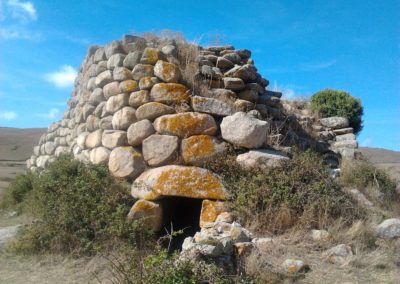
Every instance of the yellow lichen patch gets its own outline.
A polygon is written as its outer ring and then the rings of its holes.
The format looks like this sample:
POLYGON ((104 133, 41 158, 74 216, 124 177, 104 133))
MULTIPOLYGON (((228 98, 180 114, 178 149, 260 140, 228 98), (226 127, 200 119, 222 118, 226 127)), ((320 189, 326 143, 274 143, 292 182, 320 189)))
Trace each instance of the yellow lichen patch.
POLYGON ((148 64, 152 64, 153 65, 158 61, 159 55, 159 51, 155 48, 146 48, 143 53, 142 58, 142 63, 148 64))
POLYGON ((159 204, 150 201, 144 200, 138 200, 133 206, 128 214, 128 218, 134 220, 141 220, 144 226, 157 232, 162 226, 162 220, 163 218, 162 209, 159 204))
POLYGON ((206 159, 212 156, 215 152, 213 137, 206 135, 196 135, 182 140, 182 156, 186 164, 187 163, 192 163, 196 161, 206 159))
POLYGON ((141 83, 145 85, 149 85, 147 84, 151 83, 152 77, 148 76, 144 77, 143 76, 140 80, 140 84, 141 83))
POLYGON ((119 88, 121 92, 122 93, 126 93, 136 91, 138 88, 138 83, 134 80, 125 80, 120 83, 119 88))
POLYGON ((131 189, 131 194, 134 198, 148 200, 156 200, 160 198, 161 197, 158 193, 154 192, 150 186, 146 184, 147 176, 145 175, 149 172, 145 172, 132 184, 131 189))
POLYGON ((208 200, 206 199, 207 200, 203 200, 202 205, 200 217, 200 227, 203 227, 210 223, 215 221, 219 214, 227 210, 226 209, 224 203, 225 202, 208 200))
POLYGON ((161 170, 153 186, 154 191, 161 195, 168 196, 177 196, 193 198, 208 199, 215 199, 224 200, 227 196, 225 189, 217 176, 208 170, 196 167, 172 166, 167 166, 162 170, 161 170))
POLYGON ((154 126, 158 133, 163 134, 167 134, 174 135, 178 136, 182 138, 186 138, 195 135, 205 134, 206 135, 214 135, 217 130, 217 126, 213 117, 207 114, 191 112, 183 113, 162 116, 156 119, 154 126))
POLYGON ((150 95, 151 100, 153 101, 165 103, 175 103, 187 101, 190 95, 189 94, 187 87, 181 84, 175 83, 159 83, 155 85, 154 85, 151 90, 150 95))

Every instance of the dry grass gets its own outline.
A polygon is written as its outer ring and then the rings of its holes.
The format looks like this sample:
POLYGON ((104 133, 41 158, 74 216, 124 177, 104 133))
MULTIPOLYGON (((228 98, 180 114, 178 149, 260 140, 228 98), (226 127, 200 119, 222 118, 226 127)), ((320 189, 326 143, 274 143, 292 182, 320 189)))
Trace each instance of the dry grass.
POLYGON ((103 257, 97 256, 90 258, 84 258, 74 259, 59 255, 24 256, 19 256, 6 253, 0 253, 0 283, 26 284, 33 283, 49 284, 64 283, 78 284, 79 283, 112 283, 103 281, 110 278, 109 272, 106 268, 108 263, 103 257))
POLYGON ((400 271, 397 265, 399 258, 398 251, 399 243, 393 242, 385 242, 372 246, 368 245, 371 237, 372 228, 362 222, 355 222, 353 226, 349 229, 343 229, 337 230, 332 227, 328 228, 333 237, 329 240, 325 241, 312 241, 309 231, 297 229, 274 238, 270 244, 253 251, 251 255, 245 260, 244 264, 246 272, 258 275, 259 279, 259 283, 282 283, 285 279, 286 283, 343 283, 347 282, 354 283, 396 283, 400 276, 400 271), (323 258, 323 252, 328 249, 343 242, 351 246, 354 253, 347 265, 330 264, 323 258), (309 265, 311 269, 308 273, 293 275, 286 274, 282 267, 283 261, 289 258, 296 259, 300 259, 309 265))
POLYGON ((185 39, 182 33, 169 30, 160 30, 160 31, 140 33, 133 33, 136 35, 145 38, 147 42, 151 43, 160 48, 175 41, 178 51, 178 57, 179 65, 182 75, 182 83, 189 87, 194 94, 200 95, 211 87, 199 76, 199 65, 197 59, 200 54, 200 50, 199 41, 193 40, 195 41, 190 42, 185 39))
POLYGON ((377 212, 381 212, 384 217, 399 216, 400 212, 400 194, 396 189, 397 183, 387 172, 374 166, 371 162, 365 159, 361 159, 348 162, 343 162, 341 166, 341 183, 346 187, 352 187, 357 189, 366 196, 368 200, 372 201, 377 212))

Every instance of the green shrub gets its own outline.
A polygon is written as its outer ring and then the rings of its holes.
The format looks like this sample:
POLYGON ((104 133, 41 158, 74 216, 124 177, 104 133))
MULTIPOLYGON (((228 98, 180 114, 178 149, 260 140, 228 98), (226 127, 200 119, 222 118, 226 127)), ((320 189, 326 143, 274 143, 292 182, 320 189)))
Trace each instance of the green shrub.
POLYGON ((28 172, 21 174, 17 175, 13 181, 10 184, 7 189, 4 197, 1 203, 1 207, 3 208, 20 206, 26 198, 27 195, 32 191, 33 187, 33 181, 37 175, 32 172, 28 172))
POLYGON ((113 283, 136 284, 180 284, 213 283, 215 284, 246 283, 250 284, 255 282, 249 277, 238 275, 226 275, 221 268, 214 264, 203 261, 198 261, 194 262, 188 261, 178 260, 178 254, 168 255, 167 251, 156 247, 154 251, 144 256, 140 251, 135 251, 130 254, 123 257, 117 257, 109 260, 112 265, 113 277, 114 275, 113 283))
POLYGON ((325 89, 314 94, 311 98, 311 106, 313 110, 320 112, 323 117, 340 116, 348 118, 351 126, 356 134, 362 130, 362 122, 363 108, 359 99, 352 97, 348 92, 331 89, 325 89))
POLYGON ((275 168, 263 170, 244 170, 235 163, 233 156, 210 163, 209 167, 221 175, 230 194, 230 206, 232 211, 247 225, 259 231, 281 232, 296 225, 307 226, 318 226, 325 225, 337 218, 341 217, 348 220, 348 223, 361 216, 362 212, 352 200, 351 198, 341 191, 339 185, 331 179, 321 157, 309 150, 305 152, 295 151, 291 160, 283 164, 281 168, 275 168))
POLYGON ((52 163, 44 173, 34 178, 33 187, 29 200, 29 206, 33 215, 38 221, 23 233, 20 238, 13 246, 15 250, 25 252, 40 252, 44 251, 81 254, 88 254, 109 248, 115 245, 125 244, 140 245, 142 239, 140 234, 147 233, 140 229, 138 223, 127 220, 127 215, 134 201, 127 188, 113 179, 109 174, 106 166, 87 165, 68 156, 62 156, 52 163))

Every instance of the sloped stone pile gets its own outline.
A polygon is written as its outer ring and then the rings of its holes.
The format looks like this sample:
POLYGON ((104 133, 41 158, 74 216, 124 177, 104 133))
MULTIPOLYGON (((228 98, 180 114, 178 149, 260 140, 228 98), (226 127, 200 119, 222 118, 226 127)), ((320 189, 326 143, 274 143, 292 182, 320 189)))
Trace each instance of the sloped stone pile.
POLYGON ((349 126, 349 122, 348 119, 341 117, 330 117, 326 118, 323 118, 319 120, 320 125, 315 125, 314 128, 319 131, 316 133, 321 137, 330 142, 331 149, 335 152, 339 154, 344 158, 354 158, 356 149, 358 148, 356 137, 353 133, 353 128, 349 126))
MULTIPOLYGON (((267 90, 269 82, 258 73, 248 49, 236 49, 232 46, 215 46, 204 48, 186 43, 163 39, 149 41, 141 37, 129 35, 103 46, 91 46, 81 66, 71 98, 61 120, 50 125, 47 133, 42 136, 26 166, 33 171, 42 171, 56 157, 64 153, 71 153, 76 159, 97 164, 107 164, 110 171, 114 176, 132 182, 132 196, 140 200, 132 207, 129 216, 134 219, 148 217, 148 225, 156 231, 162 227, 163 210, 161 200, 166 197, 196 198, 204 200, 201 223, 213 222, 221 210, 218 202, 226 200, 227 192, 218 176, 202 167, 209 160, 225 153, 229 145, 248 151, 238 156, 237 161, 244 167, 274 167, 289 157, 283 152, 272 148, 270 128, 286 123, 280 104, 281 93, 267 90), (187 66, 194 66, 196 70, 189 70, 187 66)), ((328 119, 321 121, 320 133, 335 134, 336 141, 332 146, 345 155, 354 143, 347 123, 332 122, 328 119)))

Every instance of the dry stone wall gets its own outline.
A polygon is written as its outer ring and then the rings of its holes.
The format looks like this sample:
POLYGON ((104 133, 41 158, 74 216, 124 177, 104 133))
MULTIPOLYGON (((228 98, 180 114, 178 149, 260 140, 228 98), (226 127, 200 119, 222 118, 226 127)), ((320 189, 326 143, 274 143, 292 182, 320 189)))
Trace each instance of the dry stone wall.
POLYGON ((34 171, 42 171, 59 155, 67 153, 84 162, 98 164, 107 164, 112 175, 132 182, 132 196, 138 199, 128 216, 134 219, 146 216, 148 225, 157 231, 162 226, 163 210, 160 200, 169 196, 204 199, 201 224, 212 222, 223 211, 220 202, 226 199, 227 192, 218 176, 202 167, 207 161, 226 152, 229 145, 242 149, 236 160, 245 168, 280 166, 280 161, 289 159, 290 147, 296 145, 304 148, 312 147, 327 155, 327 160, 337 160, 340 155, 351 157, 358 146, 347 120, 342 118, 330 118, 317 120, 311 115, 291 114, 281 101, 281 93, 267 90, 269 82, 258 73, 248 49, 236 49, 232 46, 213 46, 205 48, 173 39, 155 39, 151 40, 129 35, 103 46, 91 46, 81 66, 71 98, 61 120, 50 125, 47 133, 42 136, 31 157, 27 162, 28 168, 34 171))

